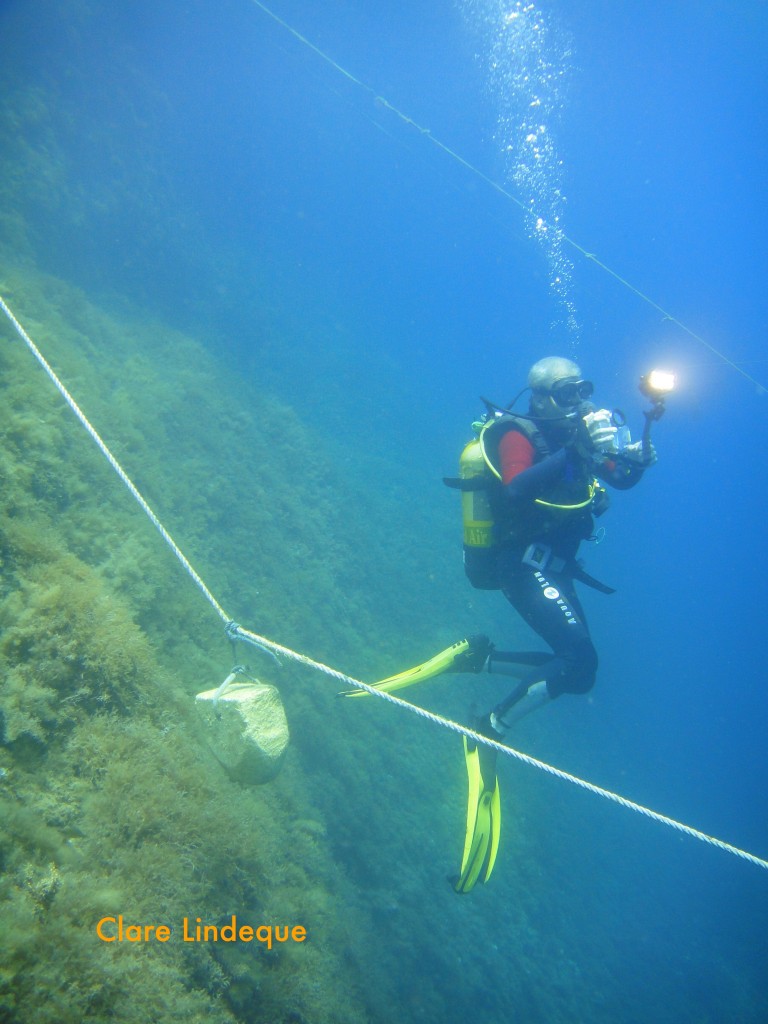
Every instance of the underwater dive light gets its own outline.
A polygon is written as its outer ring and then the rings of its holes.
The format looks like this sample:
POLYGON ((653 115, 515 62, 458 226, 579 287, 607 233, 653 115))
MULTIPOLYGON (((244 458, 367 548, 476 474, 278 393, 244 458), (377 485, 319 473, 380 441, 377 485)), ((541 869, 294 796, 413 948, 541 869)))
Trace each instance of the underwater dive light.
POLYGON ((661 419, 665 411, 665 398, 674 390, 676 381, 673 373, 660 370, 653 370, 640 378, 639 387, 642 394, 651 400, 652 407, 644 411, 645 423, 642 439, 642 447, 645 459, 650 462, 652 455, 652 448, 650 440, 650 433, 652 423, 661 419))
POLYGON ((649 398, 655 404, 664 401, 667 395, 675 389, 676 379, 673 373, 666 371, 655 369, 640 378, 639 388, 642 394, 649 398))

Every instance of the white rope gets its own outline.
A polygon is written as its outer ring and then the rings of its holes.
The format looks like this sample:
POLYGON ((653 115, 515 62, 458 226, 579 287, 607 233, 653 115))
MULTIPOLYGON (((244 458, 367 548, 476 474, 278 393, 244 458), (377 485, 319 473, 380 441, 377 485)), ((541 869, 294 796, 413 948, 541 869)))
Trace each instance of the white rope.
POLYGON ((461 724, 406 701, 390 693, 383 691, 263 637, 236 626, 236 633, 244 640, 272 650, 300 663, 325 673, 345 685, 360 689, 474 741, 577 786, 688 835, 748 861, 757 866, 768 869, 767 861, 694 828, 571 774, 477 732, 461 724))
POLYGON ((438 725, 588 791, 763 868, 768 869, 767 861, 678 821, 505 745, 452 720, 443 717, 347 675, 309 657, 243 628, 231 620, 194 569, 83 413, 4 300, 0 295, 0 307, 115 471, 217 613, 227 625, 227 635, 232 639, 240 639, 267 652, 283 656, 327 675, 345 685, 362 690, 438 725))

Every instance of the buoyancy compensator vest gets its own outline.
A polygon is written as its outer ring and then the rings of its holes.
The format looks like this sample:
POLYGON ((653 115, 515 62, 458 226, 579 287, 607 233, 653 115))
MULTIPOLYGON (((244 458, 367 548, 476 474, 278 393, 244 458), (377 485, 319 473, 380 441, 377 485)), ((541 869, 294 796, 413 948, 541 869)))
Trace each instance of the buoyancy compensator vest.
POLYGON ((461 491, 465 572, 473 588, 490 590, 499 589, 502 584, 498 572, 498 556, 501 545, 518 546, 522 552, 533 541, 545 541, 564 529, 578 541, 592 535, 592 510, 598 501, 602 504, 601 513, 607 506, 607 495, 592 475, 585 470, 557 484, 547 493, 515 509, 505 497, 500 467, 499 448, 502 437, 511 429, 523 434, 534 449, 536 463, 552 454, 552 450, 533 420, 523 416, 489 413, 485 419, 472 424, 476 436, 466 444, 459 457, 459 478, 443 478, 446 485, 461 491))

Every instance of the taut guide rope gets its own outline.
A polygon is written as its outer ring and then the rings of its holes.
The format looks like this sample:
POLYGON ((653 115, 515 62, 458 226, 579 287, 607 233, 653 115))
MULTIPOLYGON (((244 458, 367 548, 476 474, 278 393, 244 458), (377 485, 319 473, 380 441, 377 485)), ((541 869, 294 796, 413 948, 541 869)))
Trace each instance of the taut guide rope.
POLYGON ((459 723, 441 716, 374 687, 302 654, 241 627, 228 616, 116 459, 7 304, 0 295, 0 307, 17 333, 27 346, 114 470, 133 496, 212 607, 226 625, 227 636, 231 639, 239 639, 275 655, 280 655, 321 672, 347 686, 357 688, 483 745, 618 804, 626 808, 767 870, 768 861, 623 797, 485 736, 459 723))
MULTIPOLYGON (((505 198, 515 204, 527 215, 532 214, 530 207, 502 185, 492 179, 421 125, 360 79, 346 69, 259 0, 250 0, 253 4, 345 78, 374 98, 377 104, 394 114, 402 123, 418 132, 436 147, 505 198)), ((751 383, 762 393, 768 389, 739 365, 633 284, 568 235, 559 227, 547 223, 545 218, 538 218, 585 259, 593 263, 617 282, 655 310, 751 383)))

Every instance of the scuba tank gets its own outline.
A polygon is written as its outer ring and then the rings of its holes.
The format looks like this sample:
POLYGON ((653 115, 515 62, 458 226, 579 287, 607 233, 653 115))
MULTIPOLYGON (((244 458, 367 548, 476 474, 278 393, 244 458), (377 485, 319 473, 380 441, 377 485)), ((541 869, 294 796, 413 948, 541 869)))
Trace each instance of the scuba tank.
POLYGON ((484 419, 471 424, 476 436, 465 445, 459 458, 459 478, 444 478, 445 485, 461 491, 464 566, 467 577, 474 588, 485 590, 501 589, 498 567, 500 545, 516 534, 523 549, 531 541, 545 539, 552 530, 558 531, 565 516, 583 519, 584 539, 592 532, 592 515, 600 515, 607 507, 609 497, 593 476, 567 484, 565 493, 559 488, 550 496, 533 499, 531 510, 521 513, 512 522, 504 506, 501 491, 502 477, 498 467, 498 448, 502 437, 509 429, 515 429, 527 437, 540 459, 550 455, 550 449, 544 437, 530 418, 496 410, 487 402, 489 410, 484 419), (582 490, 583 496, 573 494, 573 483, 582 490))
POLYGON ((446 484, 461 491, 464 561, 465 572, 472 586, 478 589, 499 589, 499 584, 496 566, 497 545, 496 520, 493 497, 499 474, 486 455, 484 444, 484 435, 488 427, 497 422, 496 417, 488 417, 484 423, 478 422, 472 425, 477 435, 465 445, 459 457, 459 479, 444 479, 446 484))
POLYGON ((471 440, 463 449, 459 461, 459 474, 463 485, 461 498, 464 546, 472 548, 490 548, 493 544, 494 515, 491 505, 487 476, 488 468, 484 457, 480 437, 471 440))

